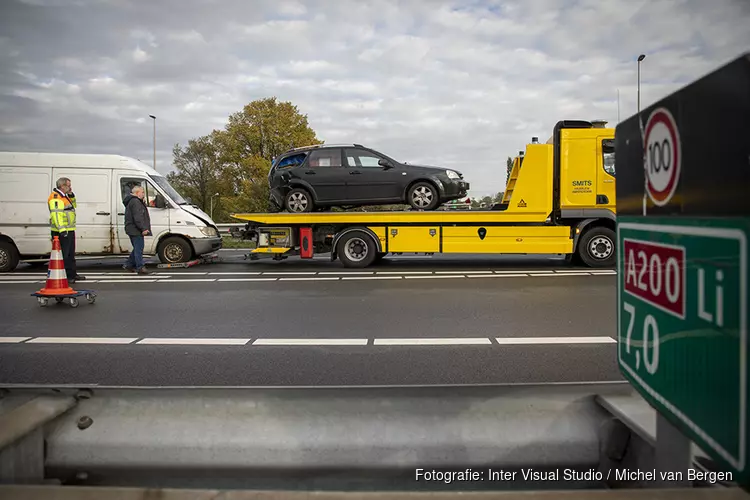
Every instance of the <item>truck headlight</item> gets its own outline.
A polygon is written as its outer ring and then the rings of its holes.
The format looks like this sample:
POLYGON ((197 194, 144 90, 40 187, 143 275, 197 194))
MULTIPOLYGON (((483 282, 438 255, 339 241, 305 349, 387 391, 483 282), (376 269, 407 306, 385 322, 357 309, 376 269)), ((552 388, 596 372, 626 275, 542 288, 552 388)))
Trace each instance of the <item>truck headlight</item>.
POLYGON ((218 232, 215 228, 208 226, 204 226, 199 228, 199 229, 203 235, 207 237, 211 237, 218 236, 218 232))
POLYGON ((460 177, 458 173, 452 170, 445 170, 446 174, 449 179, 459 179, 460 177))

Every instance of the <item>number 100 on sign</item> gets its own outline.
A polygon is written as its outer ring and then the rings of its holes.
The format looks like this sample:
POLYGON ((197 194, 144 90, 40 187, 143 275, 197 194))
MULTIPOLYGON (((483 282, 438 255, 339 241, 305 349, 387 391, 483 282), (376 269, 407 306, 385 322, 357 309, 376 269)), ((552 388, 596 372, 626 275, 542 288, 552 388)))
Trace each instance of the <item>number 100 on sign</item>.
POLYGON ((630 239, 623 239, 624 266, 623 273, 625 297, 623 305, 625 332, 625 354, 632 357, 629 364, 639 372, 642 366, 648 374, 654 375, 659 367, 659 348, 661 331, 658 310, 679 320, 684 320, 686 298, 685 281, 685 249, 682 247, 630 239))

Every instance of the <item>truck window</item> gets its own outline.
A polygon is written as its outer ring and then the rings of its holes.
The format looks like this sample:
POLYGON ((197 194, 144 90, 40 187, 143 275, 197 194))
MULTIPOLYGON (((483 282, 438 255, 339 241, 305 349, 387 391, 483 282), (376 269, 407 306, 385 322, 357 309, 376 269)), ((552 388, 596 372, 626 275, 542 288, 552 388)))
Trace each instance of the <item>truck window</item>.
POLYGON ((615 176, 615 160, 614 139, 603 139, 602 142, 603 168, 609 175, 615 176))

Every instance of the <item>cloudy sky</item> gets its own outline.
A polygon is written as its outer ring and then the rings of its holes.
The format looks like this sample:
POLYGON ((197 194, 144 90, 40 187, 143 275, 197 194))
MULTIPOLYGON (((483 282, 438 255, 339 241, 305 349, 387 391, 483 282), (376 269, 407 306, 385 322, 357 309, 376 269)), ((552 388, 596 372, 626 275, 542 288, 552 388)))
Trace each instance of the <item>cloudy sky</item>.
POLYGON ((607 119, 613 126, 618 120, 618 88, 622 120, 636 110, 636 57, 640 52, 648 55, 642 66, 642 105, 649 104, 750 49, 750 0, 467 0, 271 1, 249 0, 0 0, 0 150, 118 153, 151 162, 152 124, 148 114, 157 115, 157 169, 165 173, 171 169, 171 146, 223 126, 228 115, 254 99, 271 96, 297 104, 321 139, 330 142, 360 142, 404 161, 450 166, 461 170, 474 187, 471 195, 483 195, 504 189, 506 157, 523 148, 533 135, 545 141, 558 119, 607 119))

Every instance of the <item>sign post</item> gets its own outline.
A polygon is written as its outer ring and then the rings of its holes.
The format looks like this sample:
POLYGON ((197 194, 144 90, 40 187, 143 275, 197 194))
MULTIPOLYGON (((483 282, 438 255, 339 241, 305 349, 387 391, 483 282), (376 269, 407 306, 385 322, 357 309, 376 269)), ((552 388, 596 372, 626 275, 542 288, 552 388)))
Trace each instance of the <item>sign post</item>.
POLYGON ((618 362, 622 373, 662 417, 714 459, 720 470, 731 472, 733 481, 750 486, 750 468, 748 464, 748 304, 750 213, 750 134, 750 57, 743 56, 620 124, 616 131, 616 157, 618 216, 618 362))

